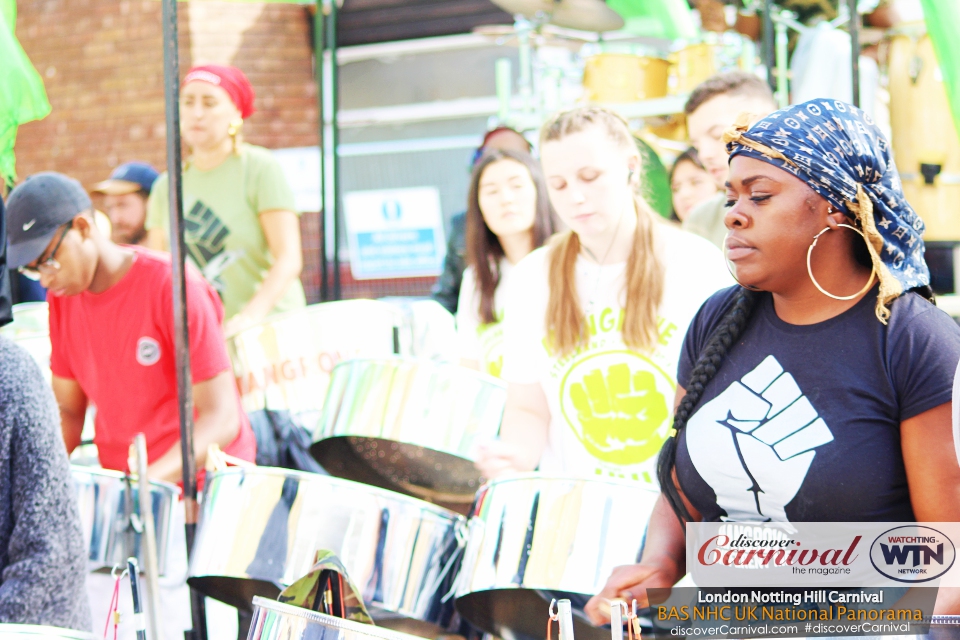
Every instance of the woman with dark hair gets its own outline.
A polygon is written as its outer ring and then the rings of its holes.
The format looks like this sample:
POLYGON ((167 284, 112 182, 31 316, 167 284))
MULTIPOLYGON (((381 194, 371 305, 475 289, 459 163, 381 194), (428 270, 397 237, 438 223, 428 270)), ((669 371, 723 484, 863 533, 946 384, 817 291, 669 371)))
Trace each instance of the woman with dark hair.
POLYGON ((541 246, 554 230, 554 216, 546 191, 546 187, 540 167, 530 155, 518 151, 494 150, 486 153, 474 168, 471 178, 466 215, 467 268, 464 273, 458 305, 457 322, 462 364, 498 376, 502 365, 502 344, 503 292, 513 266, 533 250, 541 246))
MULTIPOLYGON (((671 586, 684 575, 684 523, 693 521, 770 522, 960 521, 960 468, 952 446, 951 411, 952 376, 960 359, 960 327, 932 303, 920 219, 905 200, 888 143, 866 113, 840 101, 816 100, 777 111, 747 129, 745 118, 723 136, 730 152, 726 252, 740 286, 721 291, 705 303, 688 331, 678 369, 677 407, 672 434, 661 452, 657 471, 663 493, 652 517, 641 563, 615 569, 601 593, 588 603, 588 614, 596 623, 605 620, 604 599, 641 597, 645 588, 671 586)), ((960 614, 960 604, 949 590, 941 590, 936 613, 960 614)))
POLYGON ((669 180, 672 196, 672 212, 671 219, 681 223, 686 218, 690 211, 703 202, 719 195, 713 179, 700 160, 695 148, 691 147, 678 156, 670 171, 669 180))

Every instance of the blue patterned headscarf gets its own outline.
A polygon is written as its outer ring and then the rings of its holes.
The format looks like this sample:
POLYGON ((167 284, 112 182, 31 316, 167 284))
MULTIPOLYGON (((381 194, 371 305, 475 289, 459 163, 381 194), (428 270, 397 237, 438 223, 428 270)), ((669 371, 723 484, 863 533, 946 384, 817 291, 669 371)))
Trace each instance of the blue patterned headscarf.
POLYGON ((924 259, 923 222, 906 200, 888 142, 868 114, 845 102, 826 99, 816 99, 777 111, 748 127, 749 117, 744 115, 724 136, 730 158, 743 155, 768 162, 800 178, 838 210, 857 222, 868 240, 867 244, 880 284, 876 315, 884 324, 889 315, 888 304, 906 290, 930 284, 930 274, 924 259))

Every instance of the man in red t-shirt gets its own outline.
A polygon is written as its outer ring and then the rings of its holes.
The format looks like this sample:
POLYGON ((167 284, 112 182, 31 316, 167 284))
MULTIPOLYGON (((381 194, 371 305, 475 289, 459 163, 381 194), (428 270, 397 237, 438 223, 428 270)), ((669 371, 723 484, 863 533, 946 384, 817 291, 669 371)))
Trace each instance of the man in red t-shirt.
MULTIPOLYGON (((97 229, 89 196, 78 182, 59 173, 47 172, 30 177, 10 193, 7 208, 10 265, 38 278, 48 291, 53 389, 60 408, 63 436, 68 452, 78 446, 88 404, 96 405, 95 438, 103 468, 126 471, 129 446, 139 431, 146 435, 149 463, 150 478, 178 483, 182 476, 170 257, 139 248, 118 246, 97 229)), ((228 454, 249 461, 255 460, 256 440, 241 406, 222 332, 223 308, 217 295, 198 273, 188 268, 186 282, 195 421, 194 437, 198 469, 203 469, 209 445, 216 443, 228 454)))

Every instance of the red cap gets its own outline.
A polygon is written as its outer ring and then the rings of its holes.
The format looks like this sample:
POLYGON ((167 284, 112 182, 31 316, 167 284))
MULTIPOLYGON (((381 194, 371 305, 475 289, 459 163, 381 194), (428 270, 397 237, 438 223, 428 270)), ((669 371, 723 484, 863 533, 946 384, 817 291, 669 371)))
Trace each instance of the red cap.
POLYGON ((201 81, 222 88, 230 97, 234 104, 240 112, 243 119, 247 118, 255 112, 254 105, 255 93, 253 88, 246 76, 240 69, 231 66, 213 65, 204 65, 193 67, 184 78, 181 88, 192 81, 201 81))

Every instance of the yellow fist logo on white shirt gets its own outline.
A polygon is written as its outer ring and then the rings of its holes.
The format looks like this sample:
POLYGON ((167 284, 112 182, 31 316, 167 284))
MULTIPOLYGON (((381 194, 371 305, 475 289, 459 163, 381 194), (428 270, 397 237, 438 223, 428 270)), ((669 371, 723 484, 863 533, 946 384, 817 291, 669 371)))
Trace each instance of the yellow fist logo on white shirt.
POLYGON ((624 350, 593 354, 574 364, 561 383, 561 401, 567 422, 574 430, 585 449, 594 457, 604 462, 625 466, 641 463, 656 455, 665 441, 670 418, 669 401, 674 388, 668 376, 648 359, 634 352, 624 350))

